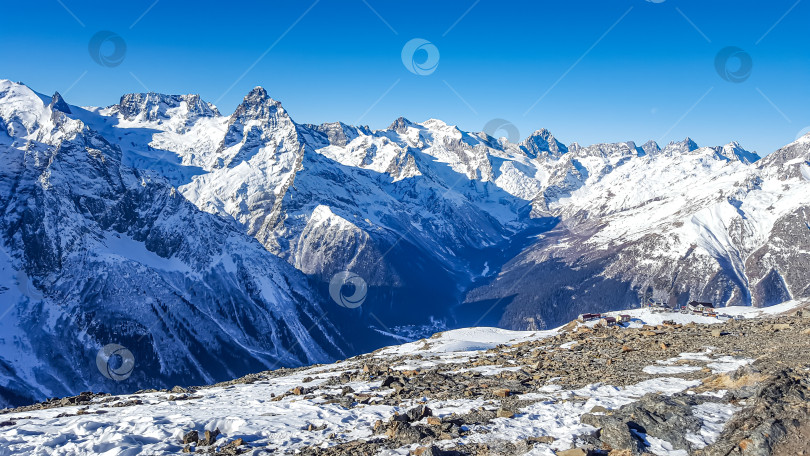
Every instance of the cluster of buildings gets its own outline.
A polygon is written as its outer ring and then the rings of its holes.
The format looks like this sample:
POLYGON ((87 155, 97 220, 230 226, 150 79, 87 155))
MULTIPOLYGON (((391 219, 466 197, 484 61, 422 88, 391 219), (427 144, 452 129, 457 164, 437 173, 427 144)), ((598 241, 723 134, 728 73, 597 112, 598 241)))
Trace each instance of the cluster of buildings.
POLYGON ((664 303, 656 302, 650 302, 645 306, 651 309, 655 313, 668 313, 679 312, 683 314, 688 314, 701 315, 709 317, 719 317, 713 303, 705 302, 692 301, 685 305, 672 307, 664 303))
MULTIPOLYGON (((723 319, 731 319, 731 315, 722 314, 718 314, 716 309, 713 303, 705 302, 692 301, 685 305, 672 307, 664 303, 650 301, 645 307, 651 309, 653 313, 675 313, 690 314, 723 319)), ((631 321, 631 315, 626 315, 610 316, 598 313, 585 313, 578 316, 578 321, 583 322, 596 321, 603 326, 611 326, 631 321)), ((744 317, 737 315, 733 319, 741 319, 744 317)))
POLYGON ((585 322, 598 320, 599 324, 603 326, 611 326, 619 324, 629 322, 632 316, 624 314, 616 316, 610 316, 597 313, 587 313, 585 314, 580 314, 578 320, 581 322, 585 322))

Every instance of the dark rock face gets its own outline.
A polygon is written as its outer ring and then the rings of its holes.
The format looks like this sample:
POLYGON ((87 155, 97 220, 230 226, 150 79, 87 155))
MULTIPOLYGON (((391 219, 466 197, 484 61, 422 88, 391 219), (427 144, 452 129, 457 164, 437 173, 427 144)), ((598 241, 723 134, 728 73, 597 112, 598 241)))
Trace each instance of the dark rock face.
POLYGON ((649 435, 671 443, 674 449, 692 451, 693 446, 686 438, 687 433, 697 433, 701 427, 701 420, 692 414, 692 407, 709 400, 691 395, 677 395, 669 397, 662 397, 658 395, 646 395, 638 401, 622 407, 609 415, 599 415, 587 414, 582 416, 582 422, 599 428, 598 440, 601 447, 618 450, 628 450, 634 455, 643 454, 647 445, 644 439, 649 435))
POLYGON ((53 96, 51 101, 50 106, 52 110, 61 112, 66 114, 70 114, 72 113, 68 105, 59 93, 60 92, 55 92, 53 96))
POLYGON ((657 142, 651 140, 642 145, 641 148, 642 152, 647 155, 653 155, 661 151, 661 150, 657 142))
POLYGON ((766 306, 792 299, 810 298, 810 283, 807 278, 810 255, 810 206, 805 206, 777 220, 766 245, 754 252, 746 262, 746 269, 754 286, 752 297, 755 305, 766 306))
POLYGON ((559 142, 547 129, 542 129, 535 132, 522 143, 521 147, 528 156, 534 158, 543 156, 555 158, 558 158, 564 154, 568 153, 568 147, 559 142))
MULTIPOLYGON (((746 407, 727 423, 718 441, 698 454, 708 456, 768 456, 781 453, 775 451, 776 447, 790 435, 798 433, 801 428, 806 428, 810 422, 810 381, 805 373, 799 373, 793 370, 782 370, 758 387, 753 395, 746 395, 746 407)), ((805 441, 805 448, 796 448, 803 451, 808 448, 805 441)))
POLYGON ((686 154, 694 151, 698 149, 699 147, 691 138, 687 137, 683 141, 677 142, 671 142, 663 149, 662 153, 679 154, 686 154))
POLYGON ((351 126, 341 123, 343 122, 335 122, 333 123, 326 123, 319 125, 305 125, 304 127, 314 132, 316 132, 325 136, 325 140, 324 145, 334 145, 342 147, 346 146, 349 142, 358 137, 358 131, 368 134, 370 130, 351 126))

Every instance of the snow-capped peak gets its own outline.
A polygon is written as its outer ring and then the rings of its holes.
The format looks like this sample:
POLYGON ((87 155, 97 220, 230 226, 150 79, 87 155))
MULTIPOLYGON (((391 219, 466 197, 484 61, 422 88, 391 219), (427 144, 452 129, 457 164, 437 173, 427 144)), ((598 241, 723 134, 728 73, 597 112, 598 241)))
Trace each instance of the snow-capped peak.
POLYGON ((647 155, 653 155, 661 151, 661 149, 657 142, 653 140, 648 140, 645 144, 641 146, 641 150, 647 155))
POLYGON ((169 95, 150 92, 148 93, 132 93, 122 96, 117 107, 118 113, 125 119, 151 122, 160 121, 172 118, 181 118, 186 125, 192 123, 197 119, 203 117, 217 117, 221 115, 214 105, 203 100, 197 94, 179 95, 169 95))
POLYGON ((22 83, 16 83, 9 80, 0 80, 0 119, 4 119, 7 134, 12 137, 23 137, 35 131, 42 125, 47 122, 51 115, 50 110, 41 96, 22 83))
POLYGON ((751 164, 758 161, 761 157, 755 152, 750 152, 744 149, 737 141, 734 141, 722 147, 723 154, 730 158, 735 158, 745 164, 751 164))
POLYGON ((670 142, 663 150, 664 153, 669 154, 685 154, 699 149, 699 147, 690 137, 686 137, 685 139, 679 142, 670 142))
POLYGON ((387 130, 392 130, 400 134, 404 134, 408 127, 414 127, 418 126, 418 125, 403 117, 398 117, 392 124, 387 127, 387 130))
POLYGON ((558 158, 562 155, 568 152, 568 148, 557 140, 547 129, 544 128, 536 131, 519 145, 529 157, 534 158, 545 154, 553 158, 558 158))
POLYGON ((370 132, 367 127, 356 127, 337 121, 339 122, 329 122, 318 125, 310 124, 303 125, 305 128, 322 134, 326 136, 326 144, 344 147, 361 134, 369 135, 370 132))
POLYGON ((232 125, 262 124, 267 127, 274 127, 283 123, 287 123, 292 125, 292 120, 280 102, 270 97, 265 89, 261 86, 257 86, 246 95, 241 103, 235 110, 230 119, 230 124, 232 125))

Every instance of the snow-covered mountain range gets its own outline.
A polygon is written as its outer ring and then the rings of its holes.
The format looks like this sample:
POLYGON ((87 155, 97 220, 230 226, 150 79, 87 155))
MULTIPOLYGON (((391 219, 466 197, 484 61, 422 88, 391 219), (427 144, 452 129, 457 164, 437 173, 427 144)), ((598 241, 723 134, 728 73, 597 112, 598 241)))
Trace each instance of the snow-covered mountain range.
POLYGON ((4 81, 0 82, 0 196, 2 239, 0 246, 0 302, 0 406, 86 390, 127 391, 154 386, 216 381, 255 371, 262 366, 299 365, 332 359, 343 354, 341 335, 323 314, 322 300, 301 273, 266 250, 231 221, 200 211, 162 178, 155 178, 122 164, 122 149, 73 115, 80 108, 70 107, 58 96, 43 98, 25 86, 4 81), (95 362, 100 348, 111 343, 123 345, 133 354, 136 367, 124 383, 101 376, 95 362))
POLYGON ((0 199, 3 203, 3 300, 16 303, 0 323, 8 337, 0 349, 0 372, 17 385, 34 385, 25 398, 75 391, 87 384, 88 354, 112 339, 150 358, 149 381, 207 380, 259 369, 254 363, 301 364, 347 352, 361 353, 395 339, 419 337, 441 328, 488 324, 513 329, 544 329, 569 320, 581 312, 629 308, 646 298, 681 303, 694 299, 724 304, 765 306, 810 295, 810 135, 762 159, 733 142, 721 147, 700 147, 689 139, 660 148, 655 142, 566 146, 546 130, 539 130, 518 144, 463 130, 434 119, 417 124, 400 117, 383 131, 339 123, 299 124, 260 86, 251 91, 229 117, 195 95, 129 94, 108 108, 79 108, 58 96, 45 97, 20 84, 2 80, 0 84, 0 153, 3 161, 0 199), (344 309, 329 299, 329 281, 341 271, 351 271, 368 284, 368 295, 358 309, 344 309))

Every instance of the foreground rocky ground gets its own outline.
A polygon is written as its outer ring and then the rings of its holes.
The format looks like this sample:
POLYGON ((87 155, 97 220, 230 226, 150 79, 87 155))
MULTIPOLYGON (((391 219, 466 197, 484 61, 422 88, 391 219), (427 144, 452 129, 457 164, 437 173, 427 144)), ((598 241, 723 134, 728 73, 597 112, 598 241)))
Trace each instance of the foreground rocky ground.
MULTIPOLYGON (((38 419, 55 429, 81 426, 83 415, 105 416, 136 408, 138 417, 171 407, 162 417, 175 420, 156 440, 129 454, 200 453, 204 454, 403 455, 650 455, 810 455, 810 309, 786 314, 711 324, 666 322, 649 326, 638 319, 628 327, 594 327, 573 322, 558 330, 533 334, 522 333, 503 344, 478 351, 468 344, 473 337, 451 339, 445 334, 403 346, 393 347, 331 365, 263 372, 209 387, 143 392, 123 398, 89 393, 2 412, 0 416, 0 455, 13 454, 12 449, 29 449, 31 454, 52 454, 48 442, 26 446, 26 437, 38 419), (203 420, 196 417, 212 406, 222 406, 220 414, 232 415, 203 420), (266 423, 252 428, 248 413, 270 417, 266 423), (234 392, 241 394, 229 405, 227 397, 234 392), (248 421, 235 427, 234 420, 248 421)), ((86 446, 77 436, 74 447, 58 454, 89 454, 86 449, 105 450, 106 446, 86 446)), ((93 428, 96 441, 104 438, 103 421, 99 432, 93 428)))

